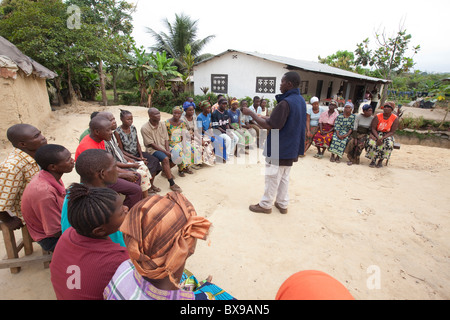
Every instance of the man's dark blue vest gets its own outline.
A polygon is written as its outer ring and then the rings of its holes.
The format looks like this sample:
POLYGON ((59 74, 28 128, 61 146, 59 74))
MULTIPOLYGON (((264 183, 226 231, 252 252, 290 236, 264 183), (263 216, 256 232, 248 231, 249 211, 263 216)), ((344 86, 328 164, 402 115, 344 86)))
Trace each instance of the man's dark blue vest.
POLYGON ((305 144, 306 122, 306 104, 304 98, 300 95, 300 90, 298 88, 287 91, 283 94, 275 96, 278 103, 284 100, 289 104, 290 112, 284 127, 277 132, 272 130, 268 135, 264 151, 264 155, 272 160, 283 159, 295 159, 300 155, 304 155, 305 144), (279 148, 276 147, 278 144, 279 148), (272 150, 272 145, 274 146, 272 150))

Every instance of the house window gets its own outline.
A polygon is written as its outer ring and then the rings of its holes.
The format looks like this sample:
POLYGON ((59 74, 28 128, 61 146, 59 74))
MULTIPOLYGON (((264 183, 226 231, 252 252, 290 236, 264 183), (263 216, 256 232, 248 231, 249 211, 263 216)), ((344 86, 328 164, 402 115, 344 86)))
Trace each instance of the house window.
POLYGON ((302 95, 306 95, 308 92, 309 81, 301 81, 300 86, 300 90, 302 95))
POLYGON ((265 94, 275 94, 276 92, 276 77, 257 77, 256 80, 256 93, 265 94))
POLYGON ((212 92, 217 93, 227 94, 228 92, 228 75, 220 74, 212 74, 211 77, 211 84, 212 92))

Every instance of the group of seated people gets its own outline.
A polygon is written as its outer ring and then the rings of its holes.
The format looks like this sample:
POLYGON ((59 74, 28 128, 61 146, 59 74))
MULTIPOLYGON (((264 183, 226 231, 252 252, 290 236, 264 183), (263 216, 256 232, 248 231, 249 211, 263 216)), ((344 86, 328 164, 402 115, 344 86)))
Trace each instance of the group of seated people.
POLYGON ((346 152, 348 159, 347 165, 360 164, 360 157, 363 151, 366 150, 366 158, 370 160, 370 167, 382 168, 384 160, 389 161, 392 152, 394 148, 394 135, 399 126, 399 117, 394 111, 395 107, 395 103, 391 101, 386 102, 382 108, 383 112, 373 116, 373 106, 364 103, 361 114, 354 114, 354 106, 350 100, 345 103, 343 113, 340 114, 337 110, 337 102, 333 99, 329 104, 328 109, 319 105, 319 99, 316 97, 311 98, 309 107, 307 111, 307 127, 305 152, 313 145, 317 148, 317 152, 314 156, 315 158, 322 159, 327 148, 331 155, 329 161, 339 163, 346 152))
MULTIPOLYGON (((49 144, 37 128, 26 124, 13 125, 6 133, 15 150, 0 166, 1 176, 17 182, 0 181, 1 199, 12 199, 0 202, 0 221, 13 230, 26 226, 31 236, 44 250, 53 252, 50 268, 52 284, 58 299, 134 299, 147 300, 170 299, 233 299, 235 298, 211 282, 211 277, 199 282, 185 267, 186 259, 194 253, 197 239, 206 240, 211 224, 207 219, 200 217, 175 182, 170 168, 176 166, 181 177, 204 165, 214 166, 217 157, 225 159, 240 155, 236 147, 251 148, 259 137, 262 129, 241 113, 239 108, 248 106, 245 99, 240 102, 233 99, 227 111, 228 101, 221 96, 215 106, 204 100, 200 106, 202 113, 196 116, 193 102, 174 109, 171 119, 162 122, 159 109, 149 108, 149 120, 141 129, 145 151, 141 148, 131 112, 121 109, 120 118, 122 124, 119 128, 112 113, 103 111, 92 114, 88 129, 82 134, 73 160, 69 150, 61 145, 49 144), (171 191, 164 196, 158 194, 161 190, 152 183, 160 172, 167 178, 171 191), (75 169, 81 180, 66 189, 61 177, 75 169), (11 169, 15 174, 2 174, 11 169), (5 187, 14 184, 16 189, 5 187)), ((386 131, 388 124, 392 127, 390 102, 384 106, 382 117, 375 117, 371 124, 363 118, 373 119, 368 110, 359 118, 351 114, 352 106, 346 103, 343 116, 335 114, 332 101, 328 111, 323 110, 315 127, 312 121, 316 116, 317 103, 314 99, 306 132, 322 156, 327 146, 337 161, 341 158, 353 129, 357 132, 355 148, 360 146, 360 134, 375 135, 374 144, 366 143, 373 159, 385 156, 388 149, 384 140, 392 141, 392 129, 386 131), (371 128, 377 128, 376 132, 361 132, 360 127, 371 128), (344 140, 333 145, 334 140, 344 140)), ((353 150, 349 155, 355 164, 360 157, 353 150)), ((255 97, 253 107, 260 109, 261 98, 255 97)))

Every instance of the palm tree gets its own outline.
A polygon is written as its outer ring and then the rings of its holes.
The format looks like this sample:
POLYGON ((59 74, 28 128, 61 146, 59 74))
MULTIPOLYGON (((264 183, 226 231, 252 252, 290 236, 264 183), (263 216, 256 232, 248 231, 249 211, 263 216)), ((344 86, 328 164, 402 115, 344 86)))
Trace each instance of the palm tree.
POLYGON ((182 13, 181 15, 176 14, 174 23, 169 22, 167 18, 163 21, 169 33, 161 32, 159 33, 150 28, 147 28, 147 32, 151 34, 156 41, 156 46, 149 48, 153 51, 160 52, 167 52, 167 57, 175 59, 174 63, 179 69, 181 73, 185 67, 185 47, 189 44, 191 48, 191 53, 196 63, 212 56, 212 54, 200 54, 201 51, 216 35, 210 35, 203 39, 197 39, 198 28, 197 25, 198 20, 193 21, 190 17, 182 13))

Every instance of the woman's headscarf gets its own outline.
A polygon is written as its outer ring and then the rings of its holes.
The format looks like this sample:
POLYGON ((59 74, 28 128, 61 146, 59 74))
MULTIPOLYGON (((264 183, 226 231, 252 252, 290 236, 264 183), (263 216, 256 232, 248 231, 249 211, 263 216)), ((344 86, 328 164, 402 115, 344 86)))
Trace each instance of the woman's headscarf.
POLYGON ((354 107, 354 106, 352 102, 348 101, 347 101, 344 106, 345 109, 346 106, 350 106, 352 109, 353 111, 354 107))
POLYGON ((178 285, 180 279, 175 279, 174 273, 182 267, 188 257, 195 252, 196 239, 206 240, 211 224, 208 220, 197 215, 193 205, 180 193, 171 192, 163 196, 155 195, 140 202, 131 209, 120 228, 124 236, 124 240, 128 250, 131 260, 140 274, 150 279, 162 279, 169 276, 173 284, 178 285))
POLYGON ((202 101, 199 105, 199 106, 201 109, 202 110, 206 107, 211 107, 211 103, 207 100, 202 101))
POLYGON ((371 105, 367 104, 365 104, 362 108, 363 112, 364 111, 368 110, 372 108, 371 105))
POLYGON ((395 103, 392 101, 388 101, 386 102, 385 102, 384 106, 388 106, 392 108, 392 110, 395 110, 395 103))
POLYGON ((302 271, 294 274, 287 279, 281 286, 278 291, 275 299, 278 300, 354 300, 354 298, 344 286, 338 281, 326 273, 319 271, 310 270, 306 271, 302 271))
POLYGON ((184 111, 182 106, 175 106, 174 108, 173 106, 172 112, 176 111, 177 110, 181 112, 183 112, 184 111))
POLYGON ((319 102, 319 101, 318 97, 312 97, 310 100, 310 104, 314 104, 315 102, 319 102))

